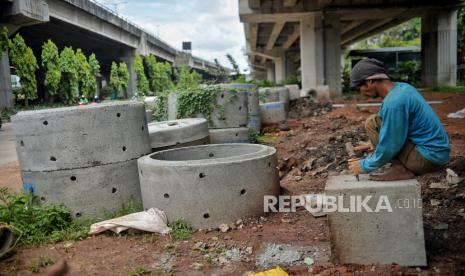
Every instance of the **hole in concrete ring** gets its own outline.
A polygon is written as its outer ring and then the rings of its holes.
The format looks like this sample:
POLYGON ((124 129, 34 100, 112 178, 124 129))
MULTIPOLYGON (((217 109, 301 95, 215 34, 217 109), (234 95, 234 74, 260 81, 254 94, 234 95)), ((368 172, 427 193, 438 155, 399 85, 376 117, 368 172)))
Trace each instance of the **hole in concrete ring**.
POLYGON ((79 212, 78 212, 74 215, 77 217, 81 217, 82 214, 79 212))
POLYGON ((204 178, 206 175, 204 173, 200 173, 199 176, 199 178, 204 178))
POLYGON ((44 201, 46 200, 45 197, 41 196, 43 197, 40 197, 40 199, 42 202, 46 202, 44 201))
POLYGON ((145 129, 145 127, 143 126, 141 128, 143 132, 145 129))
POLYGON ((235 133, 236 138, 238 135, 238 133, 235 133))
POLYGON ((127 149, 126 146, 123 146, 122 149, 124 151, 128 150, 127 149))
POLYGON ((245 195, 246 193, 246 189, 242 189, 240 192, 241 195, 245 195))
POLYGON ((176 142, 176 145, 182 144, 180 142, 176 142))
POLYGON ((224 94, 221 94, 221 98, 224 98, 224 94))
POLYGON ((43 124, 44 125, 48 125, 48 121, 44 121, 43 124))
POLYGON ((165 197, 163 198, 169 198, 170 197, 169 194, 165 193, 163 196, 165 197))
POLYGON ((143 172, 144 171, 140 170, 140 173, 143 177, 143 172))
POLYGON ((210 217, 209 213, 205 213, 204 215, 203 213, 203 218, 208 219, 210 217))
POLYGON ((271 162, 268 162, 268 167, 271 167, 271 162))
POLYGON ((121 113, 117 113, 116 115, 117 117, 121 117, 121 113))
POLYGON ((53 156, 51 156, 50 159, 52 161, 56 161, 56 158, 53 156))
POLYGON ((21 139, 20 144, 20 146, 24 146, 24 143, 21 139))
POLYGON ((213 153, 209 153, 209 157, 214 157, 214 154, 213 153))
POLYGON ((239 110, 242 110, 242 106, 241 107, 240 105, 239 110))
POLYGON ((70 179, 72 181, 76 181, 77 180, 76 176, 71 176, 70 179))
POLYGON ((113 193, 113 194, 117 192, 117 189, 114 187, 113 187, 111 192, 113 193))

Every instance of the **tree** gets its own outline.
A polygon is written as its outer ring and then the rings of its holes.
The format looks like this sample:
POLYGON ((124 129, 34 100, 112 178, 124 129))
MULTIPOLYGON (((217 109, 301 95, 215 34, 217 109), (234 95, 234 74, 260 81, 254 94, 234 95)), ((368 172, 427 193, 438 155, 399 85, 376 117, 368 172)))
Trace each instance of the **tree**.
POLYGON ((219 82, 225 82, 227 78, 225 70, 223 68, 219 62, 218 59, 215 58, 214 61, 216 68, 217 68, 215 73, 216 77, 216 81, 219 82))
POLYGON ((182 66, 177 74, 177 88, 181 90, 186 90, 193 89, 197 88, 200 83, 202 79, 201 75, 199 74, 195 71, 190 72, 188 67, 186 66, 182 66))
POLYGON ((151 91, 161 92, 173 89, 174 86, 171 79, 172 69, 170 64, 166 62, 162 63, 163 62, 157 62, 155 55, 148 55, 145 60, 147 67, 149 83, 151 91))
POLYGON ((78 99, 79 95, 78 62, 74 50, 70 47, 65 47, 61 52, 59 61, 60 69, 62 73, 62 76, 60 84, 60 93, 64 98, 67 103, 70 104, 74 102, 78 99))
POLYGON ((143 95, 147 95, 147 94, 149 90, 149 85, 145 72, 142 59, 140 55, 136 55, 134 63, 134 70, 136 74, 137 78, 137 88, 139 92, 143 95))
POLYGON ((17 92, 18 96, 24 98, 26 106, 28 106, 28 101, 33 100, 37 98, 37 89, 36 72, 38 68, 36 57, 35 57, 31 48, 27 46, 23 38, 18 34, 9 42, 9 53, 10 59, 12 63, 16 70, 16 74, 20 77, 20 81, 21 87, 17 92))
POLYGON ((457 20, 457 43, 459 64, 465 63, 465 8, 461 7, 458 11, 457 20))
POLYGON ((110 77, 109 84, 110 87, 116 95, 116 96, 120 96, 121 90, 122 92, 122 87, 119 75, 119 69, 117 64, 113 60, 111 67, 110 77))
POLYGON ((122 91, 123 91, 127 92, 129 81, 130 76, 128 71, 126 63, 120 61, 118 71, 118 75, 122 91))
POLYGON ((61 76, 62 74, 60 69, 59 60, 59 52, 57 47, 54 42, 49 39, 46 43, 43 44, 41 57, 42 63, 41 62, 42 67, 46 70, 44 84, 50 97, 50 102, 53 102, 54 97, 58 92, 61 76))
POLYGON ((7 52, 8 52, 9 42, 8 33, 8 29, 5 27, 4 26, 0 32, 0 53, 7 52))
POLYGON ((77 49, 76 54, 77 67, 79 68, 78 72, 79 88, 81 98, 89 99, 95 95, 96 89, 96 80, 93 74, 92 69, 85 55, 81 49, 77 49))
POLYGON ((226 56, 231 65, 232 66, 235 73, 235 75, 239 76, 241 74, 240 71, 239 67, 235 59, 228 53, 227 55, 226 53, 226 56))
POLYGON ((92 75, 94 79, 96 84, 95 85, 97 91, 97 79, 100 75, 100 66, 99 62, 96 57, 94 53, 92 53, 89 57, 88 61, 90 66, 91 75, 92 75))

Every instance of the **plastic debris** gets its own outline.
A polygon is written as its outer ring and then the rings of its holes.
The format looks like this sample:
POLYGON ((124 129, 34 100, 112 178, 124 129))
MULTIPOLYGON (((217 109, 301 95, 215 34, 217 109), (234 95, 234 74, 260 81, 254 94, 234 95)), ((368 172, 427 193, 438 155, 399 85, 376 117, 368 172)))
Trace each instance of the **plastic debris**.
POLYGON ((463 109, 453 113, 448 114, 447 117, 450 118, 456 118, 460 119, 465 118, 465 108, 463 109))
POLYGON ((164 212, 155 208, 151 208, 146 211, 138 212, 116 218, 92 224, 90 227, 89 235, 97 234, 105 231, 110 230, 117 233, 130 229, 134 229, 149 232, 164 234, 168 234, 171 230, 167 225, 167 218, 164 212))
POLYGON ((304 260, 304 263, 308 265, 309 266, 313 265, 314 263, 314 259, 310 257, 306 257, 304 260))
POLYGON ((248 276, 288 276, 289 274, 281 268, 279 266, 273 269, 268 270, 261 272, 250 274, 245 274, 248 276))

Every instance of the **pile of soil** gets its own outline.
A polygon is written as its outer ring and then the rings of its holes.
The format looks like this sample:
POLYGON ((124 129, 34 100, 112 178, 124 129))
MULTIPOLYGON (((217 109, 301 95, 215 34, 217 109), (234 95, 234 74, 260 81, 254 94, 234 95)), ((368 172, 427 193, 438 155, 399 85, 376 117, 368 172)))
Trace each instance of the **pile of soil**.
POLYGON ((297 119, 312 116, 318 116, 323 115, 327 113, 333 109, 331 103, 317 103, 313 101, 311 97, 302 97, 297 99, 291 100, 289 106, 289 112, 288 116, 292 119, 297 119))

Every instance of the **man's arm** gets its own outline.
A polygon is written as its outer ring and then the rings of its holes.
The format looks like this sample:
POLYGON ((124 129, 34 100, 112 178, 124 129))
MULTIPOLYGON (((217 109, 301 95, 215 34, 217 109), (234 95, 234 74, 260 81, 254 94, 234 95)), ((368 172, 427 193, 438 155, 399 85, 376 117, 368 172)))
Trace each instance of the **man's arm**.
POLYGON ((392 108, 385 108, 381 113, 382 121, 379 138, 379 142, 373 154, 366 158, 367 159, 360 160, 360 167, 367 173, 377 169, 390 161, 398 154, 405 144, 407 138, 409 123, 409 117, 407 112, 402 109, 392 108))

